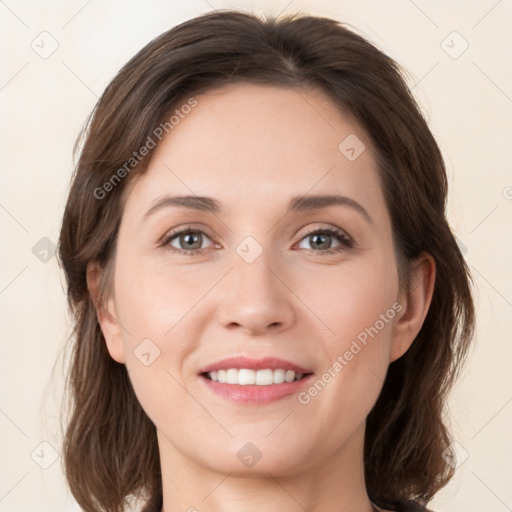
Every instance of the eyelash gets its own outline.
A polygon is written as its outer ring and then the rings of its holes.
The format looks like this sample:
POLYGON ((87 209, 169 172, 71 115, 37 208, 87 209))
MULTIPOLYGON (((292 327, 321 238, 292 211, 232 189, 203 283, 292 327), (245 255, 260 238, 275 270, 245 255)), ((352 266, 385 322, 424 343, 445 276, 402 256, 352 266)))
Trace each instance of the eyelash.
MULTIPOLYGON (((353 240, 346 234, 343 231, 332 228, 320 228, 312 230, 304 235, 299 242, 314 234, 328 235, 333 237, 341 244, 337 247, 325 250, 310 250, 320 255, 331 255, 336 254, 351 248, 354 246, 353 240)), ((170 245, 171 241, 180 235, 192 233, 206 235, 210 240, 211 238, 205 232, 198 229, 187 228, 169 233, 164 239, 161 245, 167 247, 170 251, 188 256, 194 256, 207 249, 198 249, 188 250, 178 249, 170 245)))

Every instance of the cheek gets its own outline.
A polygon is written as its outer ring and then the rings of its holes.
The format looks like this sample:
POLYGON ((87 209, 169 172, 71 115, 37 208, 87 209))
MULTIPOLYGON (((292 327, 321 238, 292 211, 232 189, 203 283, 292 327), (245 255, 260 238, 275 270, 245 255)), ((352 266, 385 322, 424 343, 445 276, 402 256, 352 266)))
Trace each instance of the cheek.
MULTIPOLYGON (((127 369, 137 397, 144 408, 151 407, 161 401, 169 403, 169 389, 179 388, 174 379, 182 381, 181 364, 196 347, 196 342, 200 337, 195 330, 199 327, 193 320, 194 305, 198 303, 206 286, 195 286, 196 280, 178 271, 164 273, 158 266, 145 264, 125 257, 116 268, 116 279, 115 286, 117 319, 122 326, 121 332, 127 369)), ((146 411, 151 418, 151 411, 146 411)))
POLYGON ((303 282, 304 293, 308 298, 308 304, 318 315, 329 329, 327 339, 330 352, 338 347, 341 342, 343 348, 348 341, 359 338, 362 343, 368 335, 367 329, 387 332, 390 324, 396 315, 396 307, 392 308, 398 297, 398 277, 396 267, 392 256, 388 257, 382 255, 381 257, 368 259, 366 264, 362 264, 358 261, 351 262, 345 266, 333 267, 323 277, 322 281, 318 286, 312 287, 303 282))
POLYGON ((337 334, 324 341, 323 347, 325 364, 315 377, 310 386, 298 395, 298 401, 316 418, 320 418, 323 427, 329 429, 333 434, 332 445, 340 444, 352 434, 364 421, 379 397, 389 364, 389 357, 395 311, 390 304, 382 310, 378 302, 370 304, 366 300, 364 313, 357 309, 353 310, 354 315, 350 316, 351 310, 344 310, 339 316, 337 334))
POLYGON ((321 348, 325 364, 319 377, 322 382, 304 396, 304 402, 321 389, 329 387, 334 401, 345 404, 348 410, 368 412, 379 394, 389 363, 391 344, 396 317, 403 306, 397 302, 398 292, 398 279, 395 266, 385 259, 374 259, 373 265, 351 268, 350 272, 333 272, 320 288, 322 292, 310 297, 311 309, 320 312, 319 316, 328 328, 321 348))
POLYGON ((157 340, 167 340, 174 335, 175 331, 181 329, 183 323, 187 323, 189 317, 194 308, 212 285, 212 281, 216 276, 208 275, 197 266, 170 268, 162 265, 140 262, 136 265, 128 261, 120 264, 116 285, 116 301, 118 318, 126 325, 126 329, 133 334, 134 338, 147 337, 157 340))

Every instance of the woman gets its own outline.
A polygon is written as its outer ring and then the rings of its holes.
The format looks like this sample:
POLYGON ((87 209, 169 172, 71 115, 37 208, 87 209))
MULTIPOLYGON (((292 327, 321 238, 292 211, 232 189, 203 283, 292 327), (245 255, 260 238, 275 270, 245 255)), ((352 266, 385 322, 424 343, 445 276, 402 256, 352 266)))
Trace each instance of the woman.
POLYGON ((104 92, 88 124, 64 215, 59 255, 66 274, 69 300, 76 322, 69 386, 71 405, 64 446, 65 473, 73 495, 85 511, 122 511, 134 497, 145 500, 145 511, 204 510, 421 511, 454 473, 449 462, 450 436, 442 420, 445 399, 467 351, 475 322, 468 270, 445 217, 447 182, 441 153, 404 81, 398 65, 363 38, 331 19, 300 15, 263 19, 236 11, 217 11, 183 23, 152 41, 125 65, 104 92))

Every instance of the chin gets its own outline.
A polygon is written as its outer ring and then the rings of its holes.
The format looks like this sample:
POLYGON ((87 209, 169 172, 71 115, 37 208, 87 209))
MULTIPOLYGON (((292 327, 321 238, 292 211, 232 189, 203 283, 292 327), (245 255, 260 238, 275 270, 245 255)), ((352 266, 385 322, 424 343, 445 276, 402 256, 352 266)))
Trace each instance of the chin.
POLYGON ((297 468, 304 469, 304 443, 295 442, 286 446, 276 438, 275 443, 267 439, 259 439, 243 441, 235 438, 226 443, 225 450, 219 452, 218 445, 213 449, 208 451, 209 457, 206 461, 202 455, 200 464, 209 468, 214 471, 226 474, 230 472, 231 476, 248 477, 262 476, 268 478, 268 472, 274 476, 283 476, 298 473, 297 468))

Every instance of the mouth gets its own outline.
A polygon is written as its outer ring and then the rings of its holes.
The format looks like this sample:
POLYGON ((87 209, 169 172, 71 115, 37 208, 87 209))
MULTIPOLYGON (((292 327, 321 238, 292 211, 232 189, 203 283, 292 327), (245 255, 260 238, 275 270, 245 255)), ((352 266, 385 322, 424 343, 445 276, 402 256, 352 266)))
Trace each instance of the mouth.
POLYGON ((229 400, 237 402, 259 404, 265 404, 297 393, 310 379, 314 375, 313 372, 300 366, 282 359, 274 358, 252 359, 244 357, 234 357, 212 364, 200 370, 199 376, 211 391, 229 400))

